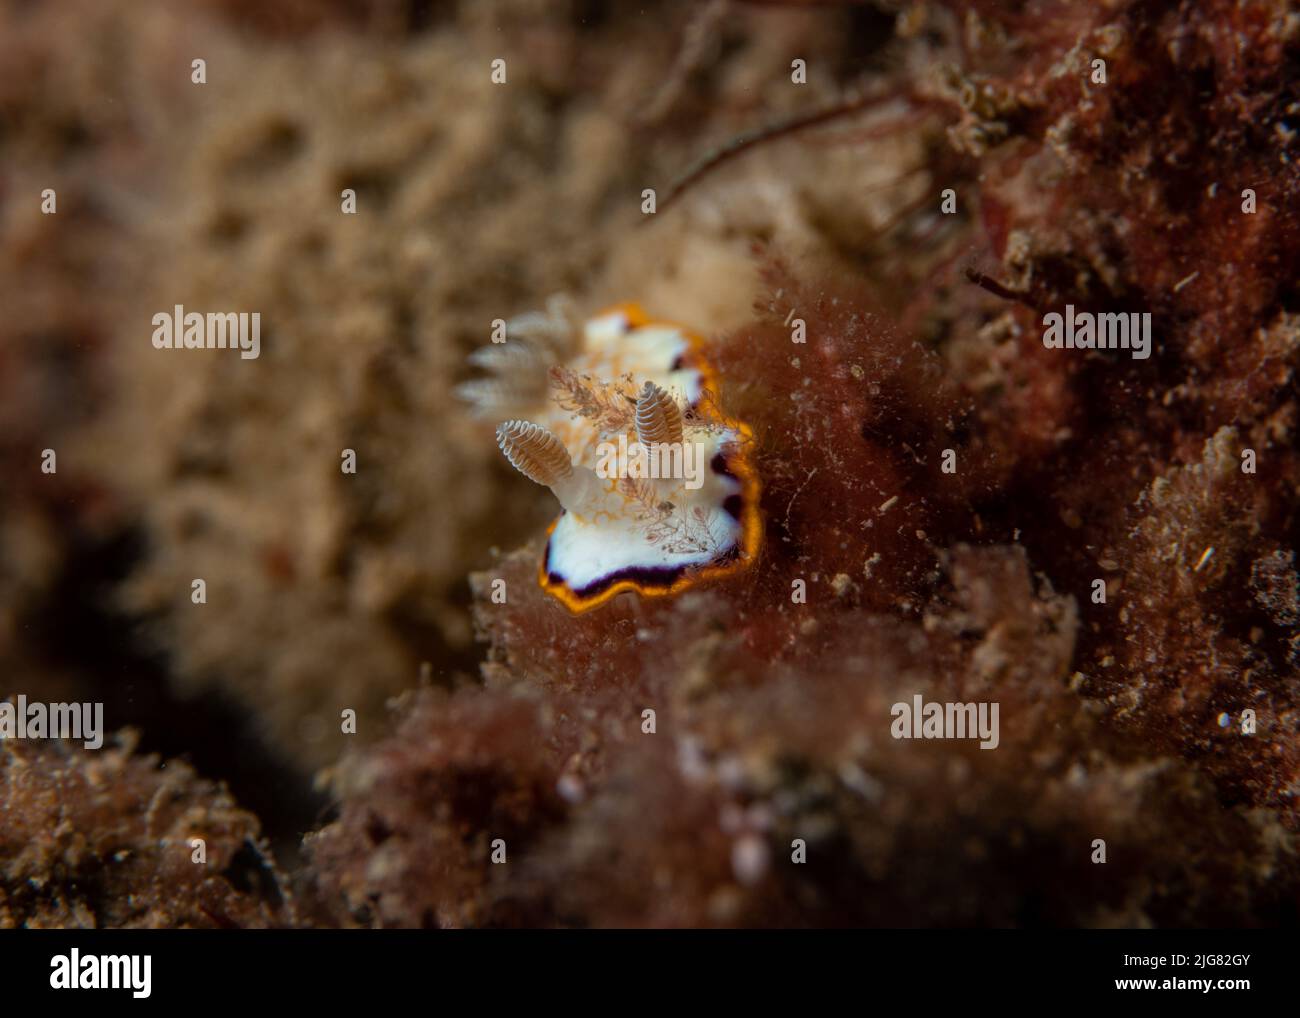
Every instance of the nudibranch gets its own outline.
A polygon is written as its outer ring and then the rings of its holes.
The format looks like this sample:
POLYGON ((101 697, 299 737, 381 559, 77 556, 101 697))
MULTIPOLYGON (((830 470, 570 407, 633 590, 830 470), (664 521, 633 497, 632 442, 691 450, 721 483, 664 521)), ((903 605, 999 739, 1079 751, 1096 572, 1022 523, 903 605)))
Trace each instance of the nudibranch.
POLYGON ((539 573, 539 585, 575 613, 597 607, 624 590, 661 597, 745 567, 755 560, 760 547, 759 480, 750 461, 751 432, 744 423, 724 416, 716 404, 716 382, 701 339, 678 325, 652 320, 635 304, 618 305, 578 324, 564 302, 553 301, 547 310, 506 321, 503 340, 484 347, 470 361, 491 374, 462 385, 457 392, 473 404, 478 416, 502 421, 496 431, 499 448, 513 466, 536 483, 550 487, 562 509, 551 528, 539 573))

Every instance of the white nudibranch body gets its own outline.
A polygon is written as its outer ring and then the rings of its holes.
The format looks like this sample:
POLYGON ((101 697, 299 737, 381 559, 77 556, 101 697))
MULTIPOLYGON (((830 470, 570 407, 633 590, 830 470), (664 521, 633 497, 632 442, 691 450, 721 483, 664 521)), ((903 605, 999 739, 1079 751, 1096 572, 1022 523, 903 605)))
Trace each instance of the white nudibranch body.
POLYGON ((744 424, 724 417, 714 403, 713 377, 699 339, 675 325, 650 321, 636 305, 620 305, 576 326, 563 305, 553 303, 548 314, 523 316, 507 324, 506 341, 477 353, 471 360, 494 374, 465 384, 460 391, 483 417, 511 417, 497 428, 498 445, 509 461, 529 478, 552 489, 563 511, 551 528, 538 583, 575 613, 592 608, 628 589, 650 596, 676 593, 699 582, 747 566, 756 556, 762 538, 758 511, 759 482, 748 461, 750 434, 744 424))

